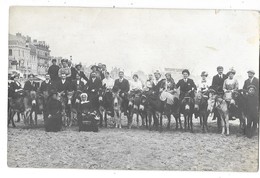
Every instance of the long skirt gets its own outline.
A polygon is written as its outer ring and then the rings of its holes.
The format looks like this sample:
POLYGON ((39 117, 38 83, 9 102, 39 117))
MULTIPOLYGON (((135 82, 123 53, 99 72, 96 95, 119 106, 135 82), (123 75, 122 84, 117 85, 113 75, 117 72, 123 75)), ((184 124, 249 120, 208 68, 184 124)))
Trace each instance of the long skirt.
POLYGON ((61 130, 62 126, 62 116, 61 114, 57 114, 50 117, 51 118, 46 117, 45 120, 45 131, 48 132, 57 132, 61 130))

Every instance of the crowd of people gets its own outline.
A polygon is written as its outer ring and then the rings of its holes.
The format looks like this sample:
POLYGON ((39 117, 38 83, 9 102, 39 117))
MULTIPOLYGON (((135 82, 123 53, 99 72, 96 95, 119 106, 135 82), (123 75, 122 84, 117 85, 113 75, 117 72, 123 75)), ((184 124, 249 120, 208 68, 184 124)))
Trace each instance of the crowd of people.
MULTIPOLYGON (((237 80, 235 77, 236 71, 232 68, 225 75, 223 72, 224 70, 222 66, 217 67, 217 74, 214 76, 212 81, 207 80, 208 74, 205 70, 201 74, 201 80, 196 84, 190 77, 190 72, 186 69, 182 71, 183 78, 176 83, 175 82, 170 73, 166 73, 164 78, 159 70, 155 70, 154 74, 149 74, 147 79, 143 84, 136 73, 132 76, 133 80, 129 81, 124 77, 124 72, 119 70, 118 79, 115 80, 111 78, 110 74, 107 70, 106 65, 100 63, 91 67, 91 72, 88 78, 82 70, 82 65, 78 64, 73 67, 70 60, 64 59, 60 62, 62 63, 61 67, 58 66, 56 59, 52 59, 52 64, 49 68, 44 80, 39 87, 34 81, 34 75, 30 74, 23 88, 19 81, 19 76, 17 75, 13 76, 13 80, 10 84, 9 91, 9 97, 16 99, 18 97, 21 90, 26 92, 37 91, 41 92, 48 91, 50 98, 48 107, 50 111, 46 110, 50 117, 51 116, 61 108, 56 105, 60 105, 57 99, 57 93, 62 93, 65 97, 68 91, 76 91, 80 90, 82 94, 80 95, 82 104, 89 102, 94 109, 98 109, 98 92, 100 88, 104 87, 112 91, 120 91, 119 95, 122 99, 126 98, 130 91, 147 91, 151 90, 163 100, 167 100, 169 103, 173 102, 175 97, 178 97, 181 101, 187 94, 191 97, 194 97, 195 91, 204 93, 211 88, 221 95, 239 89, 239 85, 237 80), (180 94, 176 93, 179 88, 180 94)), ((255 72, 252 70, 248 70, 248 78, 244 83, 243 89, 248 90, 253 87, 257 93, 256 97, 258 100, 259 80, 254 76, 255 72)), ((124 113, 128 104, 123 101, 122 105, 124 113)), ((228 93, 225 97, 229 97, 228 93)))

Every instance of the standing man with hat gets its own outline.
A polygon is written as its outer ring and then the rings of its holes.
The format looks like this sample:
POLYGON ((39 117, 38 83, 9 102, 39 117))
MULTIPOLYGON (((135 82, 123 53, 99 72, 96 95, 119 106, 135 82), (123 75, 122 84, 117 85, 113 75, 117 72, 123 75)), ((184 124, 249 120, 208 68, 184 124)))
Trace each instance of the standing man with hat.
POLYGON ((72 61, 70 59, 68 62, 68 67, 71 71, 71 75, 68 79, 71 81, 76 79, 76 75, 77 71, 76 70, 72 65, 72 61))
POLYGON ((98 110, 99 105, 98 100, 98 92, 101 87, 102 87, 102 83, 100 79, 96 77, 96 72, 93 72, 90 74, 90 78, 87 84, 87 93, 89 97, 89 101, 92 103, 96 110, 98 110))
POLYGON ((124 73, 123 71, 119 71, 119 79, 116 79, 112 90, 115 91, 120 90, 120 94, 119 92, 120 97, 124 100, 122 102, 123 112, 126 116, 127 112, 127 108, 128 102, 127 95, 130 89, 129 81, 128 80, 124 78, 124 73))
POLYGON ((193 80, 187 77, 191 76, 190 75, 190 74, 189 70, 185 69, 182 71, 183 79, 179 80, 177 84, 176 83, 176 88, 179 88, 180 86, 180 101, 182 101, 186 95, 191 96, 189 97, 194 98, 194 91, 198 89, 197 88, 193 80))
POLYGON ((52 65, 49 67, 48 72, 48 73, 50 76, 51 81, 56 82, 59 80, 58 71, 59 71, 59 67, 60 66, 56 65, 57 60, 56 59, 52 59, 52 65))
POLYGON ((77 74, 87 82, 88 82, 88 79, 84 73, 81 69, 82 69, 82 63, 81 65, 80 63, 75 66, 76 71, 76 75, 77 74))
POLYGON ((227 75, 223 74, 223 68, 222 66, 218 66, 217 69, 218 74, 213 77, 212 84, 211 88, 215 90, 218 93, 222 95, 224 94, 223 87, 224 82, 227 78, 227 75))
POLYGON ((250 70, 246 73, 248 73, 248 78, 249 79, 245 80, 243 88, 245 90, 247 90, 250 85, 254 85, 256 88, 257 95, 258 97, 259 89, 259 78, 258 80, 255 76, 254 78, 255 72, 252 70, 250 70))

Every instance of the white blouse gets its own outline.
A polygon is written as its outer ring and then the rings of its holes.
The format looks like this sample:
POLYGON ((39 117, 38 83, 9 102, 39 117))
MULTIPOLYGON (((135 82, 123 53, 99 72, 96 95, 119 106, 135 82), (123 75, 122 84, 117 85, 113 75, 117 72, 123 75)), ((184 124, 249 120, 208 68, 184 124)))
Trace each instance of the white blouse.
POLYGON ((135 83, 135 81, 131 81, 130 84, 130 90, 134 90, 133 89, 137 90, 139 90, 137 89, 142 90, 143 86, 141 81, 139 80, 138 79, 135 83))
POLYGON ((102 85, 106 85, 106 88, 111 89, 113 88, 114 84, 114 80, 111 78, 106 79, 108 78, 104 78, 102 82, 102 85))
POLYGON ((201 80, 198 84, 197 89, 198 87, 198 91, 207 91, 210 86, 210 84, 207 80, 205 81, 201 80))

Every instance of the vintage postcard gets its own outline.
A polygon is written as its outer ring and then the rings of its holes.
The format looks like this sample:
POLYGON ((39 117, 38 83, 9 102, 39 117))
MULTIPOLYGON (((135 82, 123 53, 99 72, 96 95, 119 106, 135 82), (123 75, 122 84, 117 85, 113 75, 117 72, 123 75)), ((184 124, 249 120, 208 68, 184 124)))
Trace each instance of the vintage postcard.
POLYGON ((222 10, 195 10, 112 8, 56 7, 40 7, 12 6, 9 10, 8 71, 8 134, 7 165, 13 168, 68 168, 110 170, 147 170, 257 172, 259 167, 259 78, 259 33, 260 17, 258 11, 222 10))

